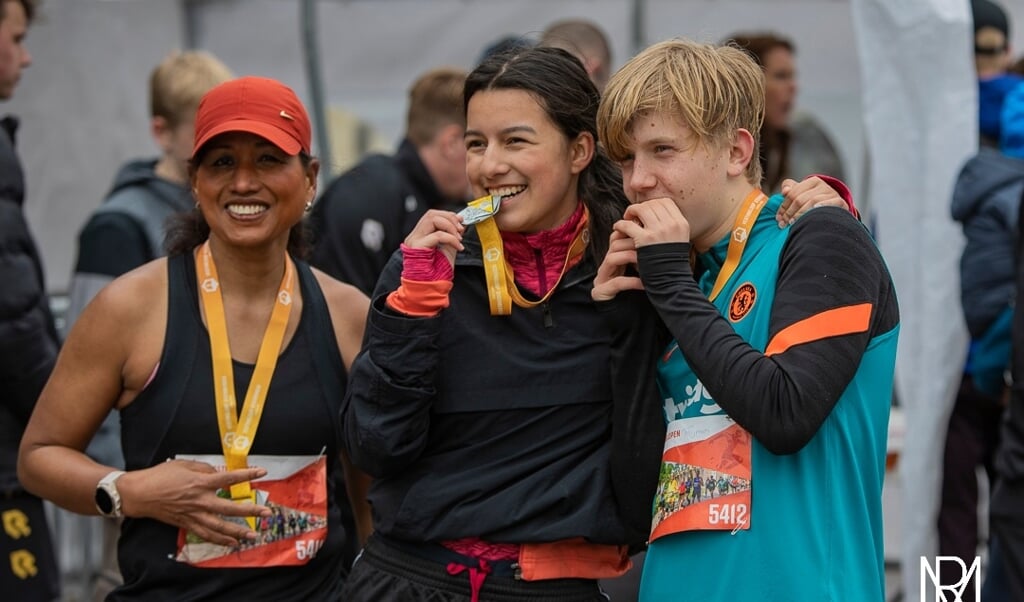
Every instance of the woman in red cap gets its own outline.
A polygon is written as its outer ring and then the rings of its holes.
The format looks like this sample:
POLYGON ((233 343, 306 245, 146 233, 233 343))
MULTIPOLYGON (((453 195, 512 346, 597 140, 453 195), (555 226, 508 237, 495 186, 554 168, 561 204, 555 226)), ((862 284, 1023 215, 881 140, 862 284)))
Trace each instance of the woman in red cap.
MULTIPOLYGON (((88 306, 70 334, 23 438, 18 473, 26 488, 74 512, 125 517, 119 551, 124 583, 107 600, 255 599, 290 600, 336 599, 357 543, 346 487, 363 486, 359 477, 345 478, 338 414, 349 366, 360 346, 368 302, 360 291, 311 269, 303 261, 302 218, 314 199, 319 165, 310 155, 310 122, 294 91, 274 80, 246 76, 211 89, 199 105, 190 174, 196 209, 168 232, 168 258, 155 260, 114 281, 88 306), (112 408, 120 411, 126 473, 96 463, 82 452, 99 425, 112 408)), ((354 514, 365 516, 363 502, 354 514)))

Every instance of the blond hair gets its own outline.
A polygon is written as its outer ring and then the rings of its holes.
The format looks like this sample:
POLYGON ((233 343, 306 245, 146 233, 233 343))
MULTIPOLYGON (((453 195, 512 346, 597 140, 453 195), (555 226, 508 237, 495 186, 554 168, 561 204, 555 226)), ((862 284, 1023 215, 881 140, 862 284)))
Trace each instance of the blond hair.
POLYGON ((406 128, 406 137, 417 147, 429 144, 443 127, 454 124, 465 127, 465 113, 463 101, 463 89, 467 74, 464 70, 453 68, 439 68, 424 73, 410 86, 406 128))
POLYGON ((151 73, 149 81, 150 113, 152 117, 163 117, 172 128, 194 117, 201 98, 212 88, 233 78, 233 74, 225 64, 208 52, 201 51, 172 52, 151 73))
POLYGON ((761 181, 761 165, 756 159, 759 147, 759 134, 764 116, 765 93, 763 69, 744 51, 734 46, 715 46, 682 39, 672 39, 652 45, 627 62, 610 80, 598 111, 599 136, 610 156, 617 161, 628 156, 631 143, 630 130, 636 117, 650 113, 667 113, 673 115, 692 130, 699 144, 707 148, 719 148, 731 142, 738 129, 745 129, 753 136, 754 144, 752 159, 746 169, 747 180, 756 185, 761 181))

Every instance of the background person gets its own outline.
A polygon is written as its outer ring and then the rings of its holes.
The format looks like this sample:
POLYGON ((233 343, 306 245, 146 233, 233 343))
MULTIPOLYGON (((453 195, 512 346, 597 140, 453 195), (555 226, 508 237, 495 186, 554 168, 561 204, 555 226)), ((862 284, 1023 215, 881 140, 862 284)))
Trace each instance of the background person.
MULTIPOLYGON (((970 340, 961 381, 947 427, 943 453, 941 498, 937 520, 938 555, 958 557, 968 566, 986 548, 986 600, 1009 589, 998 570, 988 570, 1000 563, 1000 554, 986 525, 989 507, 979 508, 980 497, 979 468, 984 472, 990 494, 999 476, 994 463, 1009 391, 1006 376, 1010 368, 1012 348, 1012 325, 1016 294, 1015 275, 1018 213, 1024 186, 1024 140, 1016 134, 1024 129, 1024 121, 1013 107, 1021 79, 1007 74, 1009 20, 1000 6, 986 0, 972 3, 974 22, 974 55, 979 87, 979 150, 965 162, 957 178, 951 202, 951 216, 962 224, 966 242, 961 255, 960 272, 961 305, 970 340)), ((939 575, 944 585, 956 585, 957 579, 949 570, 939 575)), ((974 602, 974 590, 968 587, 962 594, 963 602, 974 602)))
POLYGON ((579 59, 599 92, 603 91, 612 72, 612 56, 611 47, 606 34, 597 24, 584 19, 566 19, 550 23, 541 34, 539 45, 561 48, 571 53, 579 59))
POLYGON ((812 174, 825 174, 841 180, 845 177, 842 164, 834 145, 823 128, 808 113, 795 114, 796 99, 798 92, 797 70, 795 61, 796 47, 792 40, 774 32, 739 32, 726 38, 749 53, 762 68, 765 76, 765 117, 760 131, 761 145, 759 157, 763 175, 762 187, 767 193, 781 190, 782 181, 787 178, 803 178, 812 174))
MULTIPOLYGON (((5 284, 0 289, 0 407, 0 509, 6 527, 0 535, 0 591, 12 599, 31 601, 48 601, 59 597, 59 576, 42 500, 25 490, 16 473, 18 445, 37 398, 54 365, 60 343, 49 308, 40 256, 24 215, 25 179, 15 146, 18 118, 6 115, 0 122, 0 278, 5 284)), ((7 101, 12 97, 23 70, 32 63, 31 56, 24 44, 28 29, 35 15, 36 2, 29 0, 3 0, 0 4, 0 100, 7 101)))
MULTIPOLYGON (((344 478, 338 414, 349 365, 361 342, 368 300, 355 289, 309 269, 301 260, 303 215, 315 196, 319 164, 310 155, 310 124, 305 108, 290 89, 274 80, 250 77, 225 82, 205 95, 198 109, 189 178, 198 207, 170 233, 167 258, 153 261, 115 280, 98 294, 74 326, 22 440, 19 473, 29 488, 63 507, 84 514, 125 515, 118 555, 125 583, 109 595, 110 600, 169 600, 230 597, 284 600, 335 600, 351 560, 346 541, 357 536, 341 524, 346 484, 354 489, 360 484, 352 474, 344 478), (230 517, 270 517, 270 506, 294 508, 305 501, 281 495, 241 502, 219 497, 217 491, 267 476, 271 468, 246 465, 245 456, 229 456, 229 470, 175 456, 211 455, 222 459, 225 446, 245 435, 252 455, 273 456, 275 464, 315 459, 302 471, 321 486, 302 490, 312 499, 322 499, 328 527, 313 553, 289 540, 283 554, 227 554, 234 568, 205 568, 182 562, 180 544, 206 542, 210 553, 260 541, 254 529, 264 521, 230 521, 230 517), (120 410, 127 473, 95 462, 82 451, 110 409, 120 410), (238 396, 215 385, 235 385, 238 396), (238 415, 236 427, 227 419, 238 415)), ((273 481, 253 484, 255 492, 273 490, 273 481)))
POLYGON ((980 142, 981 146, 999 147, 1001 138, 1001 114, 1006 96, 1024 82, 1024 77, 1011 71, 1013 58, 1010 42, 1010 22, 1004 9, 997 3, 990 0, 972 0, 971 4, 974 36, 974 56, 978 82, 978 99, 980 142))
POLYGON ((458 69, 444 68, 429 71, 420 76, 410 88, 405 135, 395 155, 372 154, 333 181, 314 206, 311 219, 315 240, 311 263, 331 276, 354 285, 365 293, 370 294, 385 264, 424 213, 433 208, 460 209, 468 199, 468 184, 465 173, 465 149, 463 140, 465 116, 460 96, 466 73, 458 69))

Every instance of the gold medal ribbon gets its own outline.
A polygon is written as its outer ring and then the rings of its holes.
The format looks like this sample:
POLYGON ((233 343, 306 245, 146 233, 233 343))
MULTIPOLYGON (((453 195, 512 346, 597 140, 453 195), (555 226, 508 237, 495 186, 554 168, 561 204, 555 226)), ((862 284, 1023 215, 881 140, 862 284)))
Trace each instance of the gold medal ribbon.
POLYGON ((477 223, 476 228, 481 242, 491 315, 510 315, 512 303, 524 309, 542 304, 551 296, 564 275, 577 257, 583 253, 589 240, 589 232, 587 228, 589 214, 585 206, 584 213, 576 229, 573 240, 568 250, 561 273, 552 287, 538 301, 531 301, 524 298, 515 284, 513 269, 505 260, 500 233, 492 217, 477 223))
MULTIPOLYGON (((230 350, 223 301, 216 268, 207 240, 195 256, 197 277, 202 305, 206 314, 211 350, 218 423, 227 470, 247 468, 247 458, 258 427, 271 381, 281 349, 292 306, 295 270, 293 261, 286 255, 285 270, 270 319, 265 331, 252 378, 248 386, 241 414, 237 414, 232 358, 230 350)), ((256 501, 248 481, 247 481, 231 486, 231 496, 234 501, 256 501)), ((254 526, 254 519, 248 516, 250 526, 254 526)))
POLYGON ((762 208, 769 198, 759 189, 754 189, 745 198, 735 219, 729 242, 726 259, 717 277, 708 300, 714 301, 737 268, 754 224, 762 208))

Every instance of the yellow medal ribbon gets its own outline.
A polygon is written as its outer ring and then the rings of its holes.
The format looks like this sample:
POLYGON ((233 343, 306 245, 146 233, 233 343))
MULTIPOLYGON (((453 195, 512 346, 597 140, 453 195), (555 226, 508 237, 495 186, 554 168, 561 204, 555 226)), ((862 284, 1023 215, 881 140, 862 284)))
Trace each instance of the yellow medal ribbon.
POLYGON ((743 202, 735 219, 729 242, 726 259, 717 277, 708 300, 714 301, 738 267, 741 258, 753 226, 761 210, 769 198, 758 188, 749 193, 743 202))
POLYGON ((481 242, 491 315, 510 315, 512 303, 524 308, 534 307, 543 303, 551 296, 574 259, 584 251, 589 240, 589 232, 587 228, 589 214, 585 206, 584 213, 577 226, 574 238, 568 250, 562 270, 554 285, 538 301, 531 301, 524 298, 515 284, 513 269, 505 260, 500 233, 492 217, 475 224, 481 242))
MULTIPOLYGON (((230 350, 223 301, 216 268, 207 240, 195 256, 197 278, 201 303, 206 314, 211 350, 218 423, 227 470, 247 468, 247 458, 255 437, 289 320, 293 297, 295 274, 294 262, 286 255, 285 270, 270 319, 265 331, 252 378, 247 389, 241 415, 237 414, 232 358, 230 350)), ((231 486, 231 496, 234 501, 256 501, 250 483, 247 481, 231 486)), ((255 528, 255 518, 247 517, 250 527, 255 528)))

